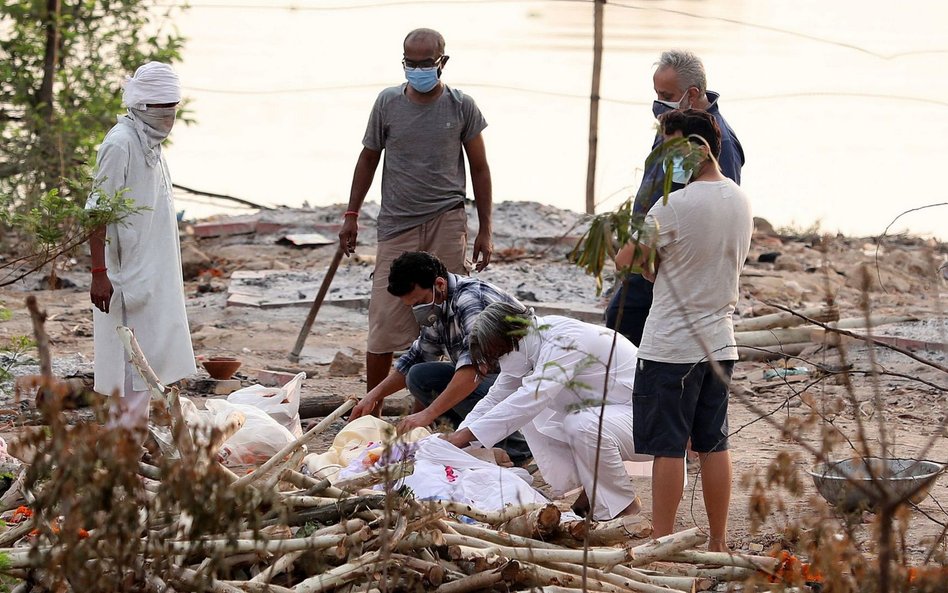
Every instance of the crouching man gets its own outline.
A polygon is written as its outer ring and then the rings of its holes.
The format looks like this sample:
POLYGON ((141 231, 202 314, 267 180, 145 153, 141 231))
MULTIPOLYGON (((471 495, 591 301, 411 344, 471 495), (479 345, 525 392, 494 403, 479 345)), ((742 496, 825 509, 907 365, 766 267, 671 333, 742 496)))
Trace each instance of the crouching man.
POLYGON ((635 455, 632 436, 632 392, 636 362, 636 348, 625 338, 606 328, 559 316, 534 316, 532 312, 519 304, 495 303, 485 308, 474 324, 470 340, 471 355, 482 374, 499 365, 500 372, 489 392, 472 410, 456 432, 445 437, 455 446, 463 447, 475 441, 488 448, 516 430, 522 431, 543 477, 558 497, 579 486, 584 488, 573 510, 584 512, 595 489, 593 516, 594 520, 606 520, 639 513, 641 505, 622 461, 651 458, 635 455), (600 420, 602 424, 601 447, 597 446, 600 420), (598 473, 596 469, 597 448, 599 452, 598 473))
MULTIPOLYGON (((438 258, 428 252, 406 252, 395 259, 390 268, 388 279, 388 291, 410 309, 421 327, 420 334, 407 352, 399 358, 390 374, 366 395, 353 410, 350 420, 369 414, 380 415, 384 398, 407 387, 415 401, 414 413, 402 420, 397 427, 400 434, 418 427, 428 427, 440 419, 455 428, 487 392, 497 376, 493 373, 478 375, 472 361, 468 345, 470 332, 476 318, 491 303, 503 301, 521 306, 513 296, 482 280, 450 273, 438 258)), ((522 435, 508 433, 509 438, 497 445, 505 450, 513 463, 519 465, 529 461, 530 452, 522 435)))

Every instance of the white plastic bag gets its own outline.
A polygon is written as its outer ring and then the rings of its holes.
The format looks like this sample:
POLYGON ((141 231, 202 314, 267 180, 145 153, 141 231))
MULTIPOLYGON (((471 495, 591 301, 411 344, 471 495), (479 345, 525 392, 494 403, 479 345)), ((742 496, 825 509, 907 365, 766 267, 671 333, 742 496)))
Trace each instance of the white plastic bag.
POLYGON ((208 411, 217 416, 224 418, 229 416, 235 411, 242 413, 245 417, 245 422, 241 428, 222 445, 220 453, 223 463, 231 465, 258 465, 263 463, 290 443, 295 441, 296 437, 264 411, 252 405, 236 404, 221 400, 208 400, 205 405, 208 411))
POLYGON ((254 406, 266 412, 282 426, 288 430, 296 437, 302 436, 302 429, 299 414, 299 410, 302 382, 306 375, 302 371, 282 387, 267 387, 260 385, 253 385, 233 392, 226 398, 229 403, 254 406))

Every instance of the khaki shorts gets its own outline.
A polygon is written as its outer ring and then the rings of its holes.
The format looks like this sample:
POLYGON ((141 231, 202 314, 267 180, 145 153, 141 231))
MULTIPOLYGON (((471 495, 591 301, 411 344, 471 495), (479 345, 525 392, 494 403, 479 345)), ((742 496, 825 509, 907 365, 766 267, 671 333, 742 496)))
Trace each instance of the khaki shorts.
POLYGON ((390 239, 378 243, 371 298, 369 308, 369 327, 367 352, 377 354, 389 353, 407 349, 418 336, 420 330, 409 307, 405 306, 399 298, 393 296, 387 291, 390 266, 397 257, 406 252, 415 251, 427 251, 440 259, 449 272, 465 275, 470 271, 465 263, 467 240, 467 216, 464 207, 456 207, 421 225, 390 239))

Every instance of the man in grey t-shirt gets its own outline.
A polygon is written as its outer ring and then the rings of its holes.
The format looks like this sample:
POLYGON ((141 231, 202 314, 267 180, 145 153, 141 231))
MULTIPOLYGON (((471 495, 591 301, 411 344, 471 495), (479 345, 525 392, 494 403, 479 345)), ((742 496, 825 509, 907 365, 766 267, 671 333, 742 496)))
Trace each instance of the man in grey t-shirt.
POLYGON ((428 251, 440 259, 451 273, 466 274, 467 221, 464 206, 466 185, 465 152, 470 166, 479 227, 473 246, 473 261, 478 271, 487 267, 492 253, 491 180, 482 133, 487 124, 472 98, 440 81, 447 58, 443 36, 431 29, 415 29, 405 38, 403 64, 407 83, 381 91, 371 113, 355 171, 340 237, 340 247, 347 256, 355 251, 358 232, 357 217, 384 151, 381 210, 378 219, 378 244, 369 314, 369 332, 366 357, 367 391, 371 390, 390 373, 394 351, 408 348, 420 331, 411 311, 387 292, 388 272, 393 260, 406 251, 428 251))

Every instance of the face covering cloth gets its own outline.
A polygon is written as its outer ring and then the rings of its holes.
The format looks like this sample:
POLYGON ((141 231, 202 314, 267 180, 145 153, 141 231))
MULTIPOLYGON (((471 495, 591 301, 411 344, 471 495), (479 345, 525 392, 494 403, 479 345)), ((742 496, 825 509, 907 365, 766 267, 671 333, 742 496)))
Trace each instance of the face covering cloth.
POLYGON ((170 65, 158 62, 150 62, 137 69, 134 76, 126 78, 123 95, 123 102, 129 110, 129 116, 141 142, 146 163, 149 167, 153 167, 158 163, 160 156, 160 144, 169 134, 174 123, 176 111, 175 107, 148 108, 148 105, 178 103, 181 99, 180 80, 170 65))

